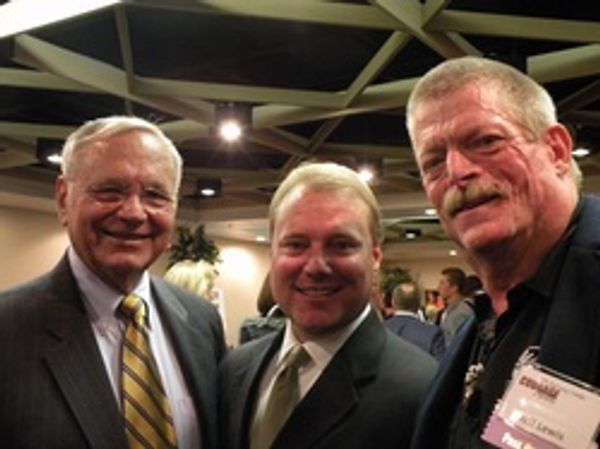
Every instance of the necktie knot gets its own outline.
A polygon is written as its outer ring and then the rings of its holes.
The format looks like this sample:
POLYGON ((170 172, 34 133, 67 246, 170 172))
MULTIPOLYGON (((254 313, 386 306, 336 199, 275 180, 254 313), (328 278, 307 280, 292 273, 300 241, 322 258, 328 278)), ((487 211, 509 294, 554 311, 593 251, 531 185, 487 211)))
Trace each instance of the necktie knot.
POLYGON ((298 345, 290 350, 285 360, 284 365, 287 367, 297 370, 306 364, 310 361, 310 356, 306 350, 302 345, 298 345))
POLYGON ((135 294, 136 293, 131 293, 124 298, 120 304, 119 309, 122 313, 136 323, 143 326, 146 322, 146 305, 142 298, 135 294))

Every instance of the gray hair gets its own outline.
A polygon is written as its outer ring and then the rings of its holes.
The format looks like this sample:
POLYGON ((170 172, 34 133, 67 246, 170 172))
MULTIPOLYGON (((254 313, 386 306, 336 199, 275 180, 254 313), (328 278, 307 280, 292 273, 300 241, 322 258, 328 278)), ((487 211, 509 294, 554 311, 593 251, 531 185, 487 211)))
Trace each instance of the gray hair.
MULTIPOLYGON (((411 140, 414 144, 414 115, 418 107, 427 101, 440 99, 462 88, 467 84, 474 84, 486 86, 492 86, 501 92, 507 112, 524 127, 530 133, 529 140, 539 140, 546 129, 557 122, 556 110, 553 100, 546 89, 530 77, 511 66, 504 63, 484 58, 471 56, 466 56, 445 61, 429 71, 417 82, 410 95, 407 104, 406 124, 411 140)), ((581 172, 575 160, 571 157, 570 173, 579 188, 581 184, 581 172)))
POLYGON ((378 245, 384 237, 381 227, 381 213, 377 199, 369 186, 354 170, 336 163, 328 162, 314 163, 305 163, 292 170, 274 193, 269 208, 269 217, 270 231, 272 235, 277 216, 283 200, 291 193, 302 187, 309 191, 323 191, 346 194, 350 196, 360 198, 368 208, 370 217, 370 230, 373 244, 378 245))
POLYGON ((165 152, 171 156, 173 166, 175 174, 175 191, 178 191, 181 180, 183 163, 182 159, 173 143, 162 131, 158 126, 141 118, 129 116, 109 116, 88 121, 68 136, 62 150, 62 157, 61 170, 66 179, 72 179, 77 165, 74 156, 84 145, 92 141, 102 138, 107 138, 123 132, 134 130, 146 131, 156 137, 162 145, 165 152))

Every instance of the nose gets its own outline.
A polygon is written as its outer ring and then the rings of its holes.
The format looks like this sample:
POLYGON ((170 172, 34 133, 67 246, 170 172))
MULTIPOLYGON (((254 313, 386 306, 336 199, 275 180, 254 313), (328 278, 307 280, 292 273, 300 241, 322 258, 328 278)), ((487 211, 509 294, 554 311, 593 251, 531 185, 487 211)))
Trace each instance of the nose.
POLYGON ((469 155, 457 148, 451 148, 447 151, 446 158, 446 164, 448 177, 451 183, 459 185, 467 181, 476 175, 478 167, 469 157, 469 155))
POLYGON ((332 271, 326 255, 323 250, 319 248, 320 249, 314 249, 308 256, 308 258, 304 266, 304 272, 308 275, 314 277, 330 274, 332 271))
POLYGON ((142 200, 139 195, 135 194, 130 194, 124 199, 119 208, 118 213, 119 218, 123 220, 133 224, 137 224, 145 221, 147 214, 142 200))

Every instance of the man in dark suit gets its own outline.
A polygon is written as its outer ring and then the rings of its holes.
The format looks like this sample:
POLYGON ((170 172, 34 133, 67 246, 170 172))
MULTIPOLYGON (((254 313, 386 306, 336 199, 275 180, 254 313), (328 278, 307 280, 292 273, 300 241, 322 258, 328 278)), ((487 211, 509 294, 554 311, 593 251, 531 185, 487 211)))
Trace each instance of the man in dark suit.
POLYGON ((407 124, 426 193, 436 207, 444 229, 460 247, 482 282, 496 316, 490 333, 488 314, 480 314, 480 323, 472 318, 460 329, 448 350, 422 409, 412 447, 416 449, 436 448, 479 449, 496 447, 555 446, 553 441, 532 444, 535 438, 549 438, 549 434, 535 434, 536 429, 559 428, 564 439, 571 433, 585 439, 581 447, 592 447, 593 433, 600 419, 597 413, 591 432, 579 427, 592 410, 580 404, 569 409, 535 397, 524 399, 518 384, 556 385, 568 378, 572 397, 585 398, 594 389, 581 387, 580 381, 600 388, 600 309, 597 295, 600 287, 600 199, 578 195, 582 176, 572 156, 573 144, 568 130, 557 121, 554 105, 547 91, 532 79, 509 65, 482 58, 466 57, 446 61, 419 80, 412 93, 407 106, 407 124), (507 417, 526 417, 510 423, 507 417))
POLYGON ((181 175, 181 159, 173 145, 157 127, 143 120, 130 117, 110 117, 86 123, 68 138, 63 149, 62 173, 56 182, 56 199, 61 222, 67 229, 71 245, 64 257, 50 273, 25 284, 0 293, 0 354, 3 364, 0 374, 0 432, 3 447, 73 449, 77 448, 112 449, 138 447, 132 435, 143 435, 142 431, 123 417, 125 395, 122 389, 121 350, 128 319, 119 310, 122 299, 133 293, 142 299, 148 314, 140 335, 147 335, 153 360, 148 364, 159 379, 170 407, 170 422, 179 448, 217 448, 216 397, 218 363, 225 351, 219 315, 210 304, 148 273, 147 269, 169 245, 174 227, 177 196, 181 175))
POLYGON ((271 230, 271 285, 274 298, 288 318, 285 329, 277 333, 243 345, 231 352, 222 364, 221 379, 221 418, 224 447, 228 449, 321 449, 406 448, 411 437, 417 406, 436 367, 434 359, 414 346, 399 339, 387 331, 369 304, 375 277, 382 256, 379 207, 371 190, 352 170, 333 163, 304 165, 292 171, 279 187, 272 200, 269 213, 271 230), (302 362, 287 362, 297 354, 303 354, 302 362))
POLYGON ((419 317, 420 297, 420 291, 415 281, 407 281, 399 284, 393 289, 391 301, 394 309, 393 315, 385 319, 384 323, 387 328, 395 334, 409 342, 419 347, 430 354, 439 361, 445 351, 445 343, 443 331, 438 326, 425 322, 419 317))

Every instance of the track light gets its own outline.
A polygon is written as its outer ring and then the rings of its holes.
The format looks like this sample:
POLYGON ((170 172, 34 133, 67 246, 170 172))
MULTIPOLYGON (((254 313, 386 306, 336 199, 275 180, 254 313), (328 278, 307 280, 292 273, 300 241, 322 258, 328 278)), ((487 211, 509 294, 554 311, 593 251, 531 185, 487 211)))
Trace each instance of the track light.
POLYGON ((244 131, 251 126, 251 106, 239 103, 221 103, 216 105, 215 110, 215 124, 217 135, 226 142, 231 143, 238 141, 243 135, 244 131))
POLYGON ((197 190, 196 188, 198 194, 203 197, 217 197, 221 196, 222 188, 222 183, 220 179, 198 179, 196 182, 197 190))

